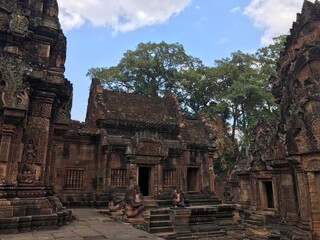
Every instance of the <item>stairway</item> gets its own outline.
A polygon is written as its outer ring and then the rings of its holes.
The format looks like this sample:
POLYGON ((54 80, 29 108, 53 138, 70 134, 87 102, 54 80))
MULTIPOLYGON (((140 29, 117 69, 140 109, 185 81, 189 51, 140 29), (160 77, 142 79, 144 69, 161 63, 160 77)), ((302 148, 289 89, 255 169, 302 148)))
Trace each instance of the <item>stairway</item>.
POLYGON ((143 197, 143 199, 144 205, 146 209, 155 209, 159 207, 157 201, 153 198, 149 196, 147 196, 143 197))
POLYGON ((155 210, 150 210, 149 231, 151 233, 163 238, 168 239, 178 239, 176 238, 176 234, 174 231, 173 225, 170 212, 172 210, 168 209, 153 209, 155 210))
POLYGON ((218 205, 222 203, 222 201, 215 195, 206 193, 196 192, 186 192, 184 196, 186 200, 186 204, 190 205, 191 206, 196 206, 213 205, 218 205))

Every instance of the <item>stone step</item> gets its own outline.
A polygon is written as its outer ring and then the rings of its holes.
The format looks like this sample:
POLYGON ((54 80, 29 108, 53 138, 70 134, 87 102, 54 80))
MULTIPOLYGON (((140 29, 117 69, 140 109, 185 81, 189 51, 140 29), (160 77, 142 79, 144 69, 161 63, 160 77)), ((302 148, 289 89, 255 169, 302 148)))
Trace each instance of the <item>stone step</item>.
POLYGON ((213 238, 211 237, 225 236, 226 234, 227 233, 223 230, 217 230, 215 231, 210 231, 200 232, 192 233, 195 235, 202 238, 207 237, 213 238))
POLYGON ((253 220, 245 220, 245 223, 248 225, 260 226, 264 226, 265 225, 264 222, 253 220))
POLYGON ((265 218, 267 218, 263 215, 254 214, 250 216, 249 219, 254 220, 265 221, 265 218))
POLYGON ((166 214, 170 214, 171 212, 171 210, 169 209, 159 209, 155 210, 150 210, 150 214, 155 215, 159 215, 160 214, 161 215, 166 214))
POLYGON ((158 207, 158 205, 157 201, 151 198, 146 197, 145 199, 144 197, 144 205, 146 209, 154 209, 158 207))
POLYGON ((149 232, 152 233, 156 233, 154 234, 161 233, 170 233, 174 232, 173 226, 165 226, 163 227, 155 227, 149 228, 149 232))
POLYGON ((156 221, 160 221, 164 220, 171 221, 170 217, 171 216, 167 214, 151 215, 150 213, 150 222, 156 221))
POLYGON ((174 232, 166 232, 162 233, 157 233, 154 235, 158 235, 156 236, 163 238, 167 240, 177 240, 178 238, 177 239, 177 234, 174 232))
POLYGON ((191 240, 198 239, 198 237, 191 235, 189 236, 179 236, 175 239, 180 240, 191 240))
POLYGON ((172 222, 171 221, 167 221, 166 220, 162 221, 151 221, 149 225, 151 227, 149 228, 157 227, 172 226, 172 222))

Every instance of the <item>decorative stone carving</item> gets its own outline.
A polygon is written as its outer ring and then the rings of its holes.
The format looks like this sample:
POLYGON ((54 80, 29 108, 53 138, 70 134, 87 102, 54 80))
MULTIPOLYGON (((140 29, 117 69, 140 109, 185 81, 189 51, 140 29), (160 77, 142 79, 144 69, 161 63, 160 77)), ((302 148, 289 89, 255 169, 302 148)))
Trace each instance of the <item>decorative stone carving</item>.
POLYGON ((140 131, 135 134, 135 136, 130 143, 127 148, 127 154, 132 153, 136 155, 145 156, 152 156, 164 158, 168 155, 168 149, 165 142, 161 136, 157 133, 152 133, 148 131, 140 131))
POLYGON ((54 102, 68 102, 72 93, 71 83, 63 77, 66 42, 57 17, 58 7, 56 0, 12 1, 0 0, 0 29, 2 38, 0 53, 0 163, 0 197, 10 204, 1 209, 2 217, 0 233, 4 231, 17 231, 21 226, 18 218, 23 218, 23 224, 29 225, 26 229, 63 224, 64 219, 59 199, 53 200, 52 179, 46 177, 51 173, 54 166, 51 156, 47 156, 48 151, 51 147, 51 141, 48 137, 55 134, 54 118, 53 113, 58 112, 58 109, 52 109, 54 102), (53 67, 49 63, 54 63, 53 67))
POLYGON ((119 211, 123 208, 124 204, 123 199, 121 199, 117 196, 116 189, 117 188, 111 187, 109 193, 109 198, 108 207, 110 212, 115 212, 119 211))
POLYGON ((184 195, 182 191, 177 189, 175 189, 172 194, 172 198, 173 200, 172 205, 174 208, 181 207, 185 207, 184 199, 184 195))
POLYGON ((127 218, 134 218, 143 220, 143 218, 141 215, 141 214, 145 207, 144 208, 143 198, 138 186, 133 186, 135 187, 130 187, 127 189, 124 201, 124 206, 125 210, 124 213, 127 218))
POLYGON ((23 159, 24 159, 22 163, 21 164, 21 169, 17 179, 19 183, 32 184, 36 179, 36 171, 35 166, 37 154, 33 140, 31 138, 26 146, 24 150, 23 159))
POLYGON ((9 24, 10 29, 12 32, 24 35, 27 33, 29 25, 29 21, 25 16, 14 13, 11 16, 11 20, 9 24))

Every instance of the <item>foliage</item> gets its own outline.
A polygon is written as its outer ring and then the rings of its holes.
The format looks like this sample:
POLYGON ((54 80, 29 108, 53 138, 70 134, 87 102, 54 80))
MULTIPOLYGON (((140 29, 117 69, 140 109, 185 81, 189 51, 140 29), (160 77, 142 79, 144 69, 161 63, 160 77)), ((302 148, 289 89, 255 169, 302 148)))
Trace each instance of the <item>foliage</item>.
POLYGON ((186 54, 182 45, 177 43, 173 44, 168 44, 164 42, 158 43, 140 43, 134 51, 128 50, 120 61, 118 65, 114 67, 94 68, 89 69, 87 75, 92 78, 97 77, 103 81, 107 88, 138 93, 149 96, 161 96, 167 91, 179 92, 180 84, 185 79, 199 78, 199 70, 204 67, 201 60, 193 57, 186 54))
POLYGON ((240 133, 240 143, 246 153, 249 146, 250 136, 259 119, 272 120, 275 116, 277 110, 277 106, 271 93, 269 81, 270 76, 275 74, 276 64, 282 48, 284 40, 284 35, 274 39, 274 43, 266 47, 261 48, 254 54, 250 54, 239 51, 232 53, 230 58, 226 58, 215 61, 215 65, 212 69, 214 82, 217 83, 219 91, 216 91, 215 102, 217 103, 204 111, 215 113, 220 113, 220 116, 224 118, 226 122, 230 122, 232 127, 231 136, 234 142, 240 133))

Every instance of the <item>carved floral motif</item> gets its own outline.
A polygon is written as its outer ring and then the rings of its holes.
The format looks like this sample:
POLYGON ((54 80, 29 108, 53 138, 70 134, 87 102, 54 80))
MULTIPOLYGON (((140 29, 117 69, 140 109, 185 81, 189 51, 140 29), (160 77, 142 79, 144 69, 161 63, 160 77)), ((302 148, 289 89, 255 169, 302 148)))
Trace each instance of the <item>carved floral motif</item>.
POLYGON ((25 16, 14 13, 11 16, 11 20, 9 24, 10 30, 13 32, 25 35, 27 33, 29 25, 29 21, 25 16))

